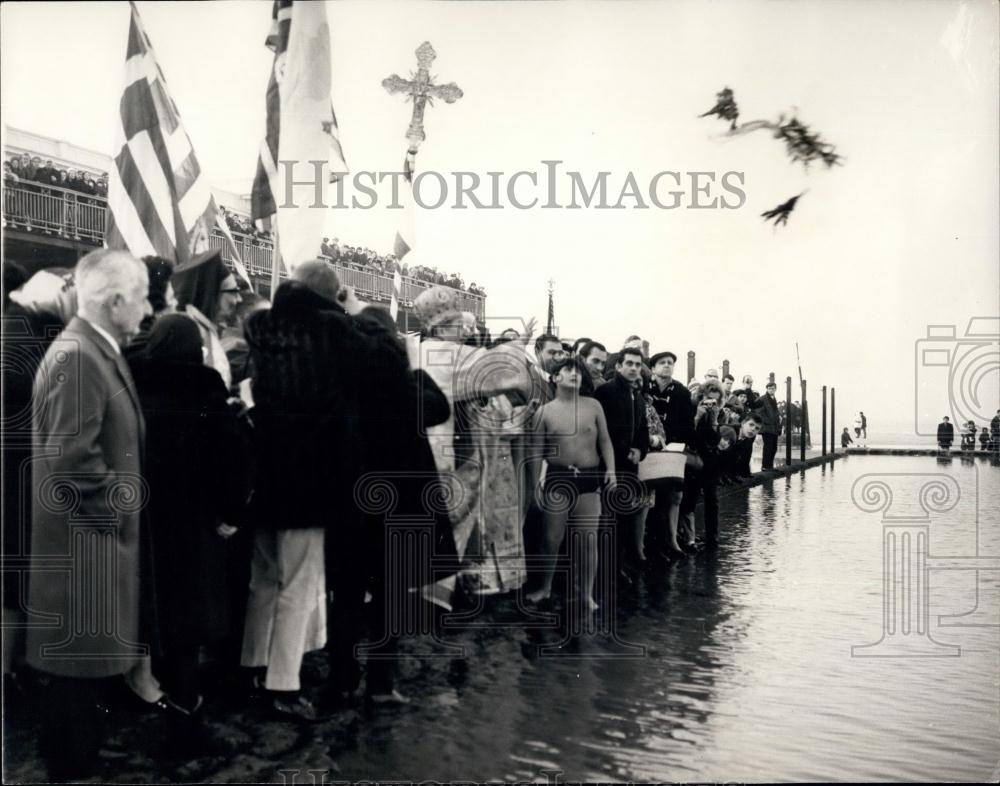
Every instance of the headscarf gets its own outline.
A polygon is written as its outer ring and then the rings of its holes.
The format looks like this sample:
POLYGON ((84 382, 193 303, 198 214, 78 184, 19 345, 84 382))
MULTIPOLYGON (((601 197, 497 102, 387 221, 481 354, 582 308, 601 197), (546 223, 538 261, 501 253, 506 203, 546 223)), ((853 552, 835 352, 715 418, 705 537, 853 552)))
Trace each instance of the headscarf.
POLYGON ((145 352, 149 360, 162 362, 200 365, 204 364, 203 345, 200 331, 197 324, 188 316, 181 314, 166 314, 156 320, 151 329, 145 352))
POLYGON ((222 282, 230 273, 223 263, 220 250, 211 250, 196 255, 187 263, 174 269, 172 280, 179 307, 192 305, 208 319, 214 323, 222 282))
POLYGON ((174 271, 174 264, 170 260, 157 256, 146 256, 141 259, 147 267, 149 281, 148 298, 155 314, 163 310, 167 307, 166 296, 167 287, 170 283, 171 277, 174 271))
POLYGON ((59 318, 65 326, 77 313, 77 296, 73 271, 65 268, 48 268, 37 272, 18 290, 10 293, 10 299, 27 310, 37 313, 43 311, 53 314, 59 318))

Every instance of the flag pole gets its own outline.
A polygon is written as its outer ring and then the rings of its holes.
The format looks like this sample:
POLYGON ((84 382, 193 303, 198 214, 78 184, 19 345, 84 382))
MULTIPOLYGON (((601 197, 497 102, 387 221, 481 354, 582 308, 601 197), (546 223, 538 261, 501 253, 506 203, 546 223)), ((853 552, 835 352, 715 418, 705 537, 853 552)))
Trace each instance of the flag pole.
POLYGON ((272 267, 270 286, 270 298, 273 303, 276 291, 280 283, 281 259, 278 232, 278 223, 275 219, 272 226, 273 240, 272 267))

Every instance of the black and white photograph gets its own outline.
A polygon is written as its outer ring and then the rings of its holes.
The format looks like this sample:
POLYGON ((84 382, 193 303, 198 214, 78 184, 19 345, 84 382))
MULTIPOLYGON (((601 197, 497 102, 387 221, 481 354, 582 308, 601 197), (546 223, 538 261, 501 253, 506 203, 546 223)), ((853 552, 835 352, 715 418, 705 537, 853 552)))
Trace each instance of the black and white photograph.
POLYGON ((998 782, 1000 764, 1000 5, 994 0, 107 0, 8 1, 0 6, 2 193, 2 778, 4 783, 522 784, 653 783, 998 782))

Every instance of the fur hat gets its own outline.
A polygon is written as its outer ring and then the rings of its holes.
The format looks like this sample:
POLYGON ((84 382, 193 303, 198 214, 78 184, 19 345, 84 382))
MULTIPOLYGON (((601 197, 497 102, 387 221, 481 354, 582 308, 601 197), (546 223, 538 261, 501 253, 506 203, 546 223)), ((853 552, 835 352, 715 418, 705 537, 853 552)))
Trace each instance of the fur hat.
POLYGON ((457 290, 443 286, 433 286, 423 292, 414 299, 413 306, 414 311, 423 324, 429 329, 443 322, 462 318, 462 310, 459 303, 459 294, 457 290))

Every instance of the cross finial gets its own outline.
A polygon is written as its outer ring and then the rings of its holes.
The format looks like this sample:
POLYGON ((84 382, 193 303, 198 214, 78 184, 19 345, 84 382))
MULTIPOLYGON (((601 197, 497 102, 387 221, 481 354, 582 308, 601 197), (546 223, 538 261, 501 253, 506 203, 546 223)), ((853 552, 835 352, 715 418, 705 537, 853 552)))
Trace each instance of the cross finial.
POLYGON ((429 69, 437 54, 430 42, 425 41, 416 50, 418 69, 415 74, 411 73, 411 80, 406 80, 394 73, 382 81, 382 86, 391 94, 404 93, 414 104, 412 117, 406 136, 410 144, 410 152, 415 152, 426 137, 423 126, 424 109, 427 103, 433 104, 433 98, 439 98, 450 104, 463 97, 463 92, 454 82, 441 85, 434 84, 429 69))

